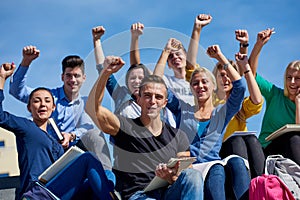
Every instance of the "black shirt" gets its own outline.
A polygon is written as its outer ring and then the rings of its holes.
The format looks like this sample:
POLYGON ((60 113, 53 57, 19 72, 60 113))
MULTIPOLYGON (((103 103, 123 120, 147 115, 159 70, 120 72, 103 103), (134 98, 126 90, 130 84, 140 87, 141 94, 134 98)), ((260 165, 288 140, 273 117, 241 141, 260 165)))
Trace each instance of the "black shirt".
POLYGON ((151 132, 146 128, 144 127, 139 118, 131 119, 120 116, 118 116, 120 123, 120 129, 116 136, 114 136, 114 172, 117 178, 117 189, 121 194, 123 199, 127 199, 136 192, 145 188, 155 176, 155 168, 160 163, 167 163, 169 159, 176 156, 178 152, 189 151, 189 142, 185 133, 168 125, 163 122, 163 128, 161 134, 157 136, 153 136, 151 132))

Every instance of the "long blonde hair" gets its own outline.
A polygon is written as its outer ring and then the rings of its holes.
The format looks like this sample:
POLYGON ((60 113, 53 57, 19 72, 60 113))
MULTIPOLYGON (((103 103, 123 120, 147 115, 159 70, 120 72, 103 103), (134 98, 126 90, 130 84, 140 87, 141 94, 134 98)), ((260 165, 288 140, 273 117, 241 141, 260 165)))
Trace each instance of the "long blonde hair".
MULTIPOLYGON (((209 78, 212 82, 214 86, 214 91, 216 90, 217 86, 216 80, 214 76, 211 71, 204 67, 197 66, 193 72, 190 77, 189 84, 190 82, 191 91, 192 89, 192 80, 195 75, 201 73, 205 73, 209 78)), ((194 99, 195 105, 198 105, 198 102, 194 96, 194 99)))
POLYGON ((214 86, 214 90, 216 90, 217 86, 216 80, 214 75, 213 75, 211 71, 204 67, 200 67, 200 66, 196 68, 191 75, 189 83, 190 83, 191 86, 191 81, 195 75, 195 74, 204 73, 210 78, 214 86))
POLYGON ((284 77, 284 96, 288 96, 288 92, 286 84, 286 79, 287 79, 286 77, 288 68, 289 69, 293 69, 300 70, 300 60, 296 60, 291 62, 290 62, 286 68, 285 70, 284 77))

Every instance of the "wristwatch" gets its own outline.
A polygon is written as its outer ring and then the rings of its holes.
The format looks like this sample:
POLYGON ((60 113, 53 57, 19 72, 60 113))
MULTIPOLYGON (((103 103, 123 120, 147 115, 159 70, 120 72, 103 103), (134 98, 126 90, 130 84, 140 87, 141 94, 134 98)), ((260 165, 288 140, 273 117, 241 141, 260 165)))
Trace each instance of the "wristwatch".
POLYGON ((71 133, 70 134, 71 138, 70 142, 73 142, 74 141, 76 137, 75 134, 71 133))
POLYGON ((249 43, 240 43, 240 47, 241 47, 245 48, 249 46, 249 43))

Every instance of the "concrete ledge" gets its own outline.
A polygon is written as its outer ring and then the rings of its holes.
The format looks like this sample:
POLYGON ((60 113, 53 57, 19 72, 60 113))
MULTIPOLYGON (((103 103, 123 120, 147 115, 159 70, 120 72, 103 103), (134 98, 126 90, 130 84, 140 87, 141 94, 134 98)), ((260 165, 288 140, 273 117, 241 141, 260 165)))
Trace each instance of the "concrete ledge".
POLYGON ((1 177, 0 180, 0 190, 3 189, 8 189, 15 188, 19 187, 20 183, 19 176, 13 176, 9 177, 1 177))
POLYGON ((0 192, 0 199, 3 200, 14 200, 15 198, 15 188, 11 189, 1 189, 0 192))
POLYGON ((0 199, 3 200, 14 200, 15 198, 15 190, 20 184, 19 176, 11 176, 9 177, 0 177, 0 199))

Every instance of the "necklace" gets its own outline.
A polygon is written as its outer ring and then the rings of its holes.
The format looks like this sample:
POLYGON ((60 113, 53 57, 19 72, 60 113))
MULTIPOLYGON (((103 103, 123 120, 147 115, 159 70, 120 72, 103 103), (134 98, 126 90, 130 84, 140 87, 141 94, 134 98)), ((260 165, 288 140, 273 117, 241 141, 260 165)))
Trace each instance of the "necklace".
POLYGON ((211 115, 211 111, 201 112, 202 111, 197 111, 195 114, 195 118, 196 118, 201 121, 201 120, 206 119, 204 120, 210 119, 211 115))

